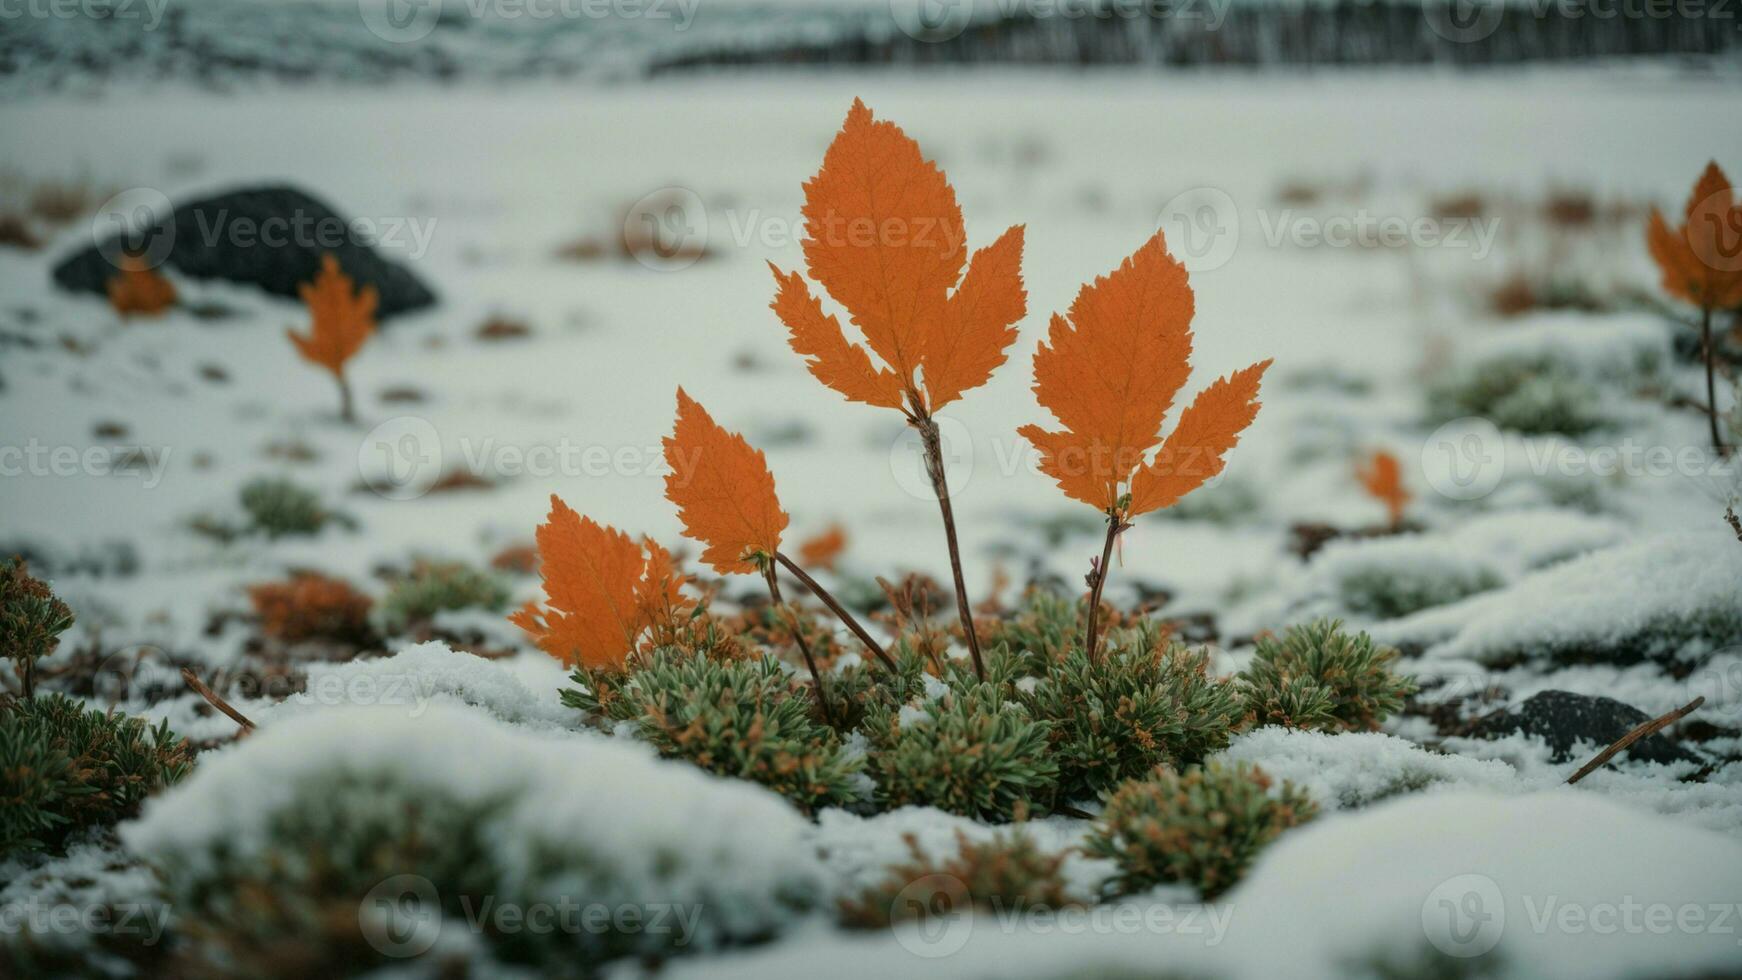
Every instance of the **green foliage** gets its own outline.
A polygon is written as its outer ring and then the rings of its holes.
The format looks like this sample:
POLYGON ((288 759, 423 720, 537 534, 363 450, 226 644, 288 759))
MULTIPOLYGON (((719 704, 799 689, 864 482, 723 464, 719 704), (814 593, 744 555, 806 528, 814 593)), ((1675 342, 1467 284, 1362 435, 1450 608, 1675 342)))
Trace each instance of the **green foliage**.
POLYGON ((714 773, 754 781, 782 795, 804 810, 853 802, 861 795, 855 783, 864 760, 844 751, 836 732, 817 719, 808 687, 798 682, 786 667, 773 659, 723 661, 661 649, 645 660, 631 659, 628 673, 580 668, 571 677, 580 687, 561 692, 564 703, 610 721, 635 723, 640 734, 665 755, 687 759, 714 773))
POLYGON ((1161 640, 1146 623, 1118 640, 1111 638, 1093 663, 1079 647, 1051 666, 1025 700, 1034 716, 1050 724, 1048 755, 1058 762, 1060 800, 1092 799, 1128 779, 1139 777, 1160 765, 1186 766, 1225 746, 1245 713, 1233 685, 1210 675, 1208 653, 1161 640))
POLYGON ((1603 411, 1601 389, 1551 362, 1526 359, 1501 359, 1463 369, 1427 387, 1430 417, 1439 422, 1469 416, 1485 417, 1499 427, 1527 434, 1558 433, 1576 437, 1612 424, 1603 411))
POLYGON ((1388 564, 1351 567, 1335 583, 1342 604, 1349 612, 1386 619, 1397 618, 1421 610, 1451 603, 1473 595, 1500 587, 1505 581, 1491 568, 1453 563, 1414 565, 1388 564))
POLYGON ((1084 845, 1090 855, 1114 860, 1120 869, 1113 886, 1125 894, 1168 883, 1183 883, 1193 885, 1206 900, 1215 898, 1238 882, 1262 849, 1284 831, 1313 818, 1318 808, 1306 794, 1285 781, 1273 796, 1271 779, 1261 770, 1241 762, 1229 767, 1215 761, 1180 772, 1162 768, 1147 779, 1127 782, 1111 796, 1084 845))
POLYGON ((72 836, 89 828, 110 826, 136 814, 145 797, 179 780, 191 768, 191 749, 162 722, 154 729, 138 718, 88 709, 76 700, 56 694, 33 698, 10 698, 0 701, 0 857, 24 850, 61 850, 72 836))
POLYGON ((1038 674, 1054 662, 1062 659, 1081 642, 1084 628, 1082 609, 1085 604, 1051 589, 1031 588, 1025 592, 1014 615, 998 621, 983 633, 983 645, 992 648, 1002 643, 1012 654, 1025 659, 1022 670, 1038 674))
POLYGON ((912 860, 889 868, 886 878, 840 903, 841 924, 854 928, 888 928, 893 922, 974 908, 1002 913, 1042 909, 1056 909, 1078 904, 1070 898, 1062 870, 1064 855, 1043 852, 1025 832, 997 833, 989 840, 977 843, 957 831, 957 854, 941 862, 928 856, 911 833, 905 838, 912 860))
POLYGON ((264 533, 270 538, 297 535, 312 535, 321 531, 336 516, 327 511, 316 492, 285 478, 264 477, 252 480, 243 486, 240 492, 240 501, 249 523, 249 530, 264 533))
POLYGON ((1015 658, 995 654, 987 662, 987 681, 978 681, 971 668, 956 662, 948 663, 944 678, 915 674, 910 666, 878 692, 879 698, 866 707, 862 729, 871 746, 871 771, 877 785, 877 802, 888 808, 917 804, 983 820, 1011 820, 1030 807, 1048 809, 1057 797, 1058 766, 1048 751, 1049 725, 1033 717, 1015 693, 1015 658))
POLYGON ((1255 723, 1328 731, 1346 730, 1375 731, 1385 718, 1402 707, 1403 699, 1417 690, 1413 681, 1392 670, 1400 654, 1394 649, 1375 645, 1367 633, 1348 634, 1338 620, 1319 620, 1289 628, 1280 639, 1269 635, 1260 638, 1253 661, 1239 676, 1240 693, 1255 723))
POLYGON ((396 581, 380 604, 381 621, 389 631, 401 631, 414 624, 428 621, 438 612, 477 608, 500 613, 507 605, 510 595, 508 587, 498 576, 458 562, 417 562, 410 574, 396 581))
POLYGON ((21 675, 27 675, 36 662, 56 649, 60 635, 73 625, 74 616, 70 608, 51 591, 46 584, 30 575, 24 561, 14 558, 0 572, 0 653, 15 662, 21 675))

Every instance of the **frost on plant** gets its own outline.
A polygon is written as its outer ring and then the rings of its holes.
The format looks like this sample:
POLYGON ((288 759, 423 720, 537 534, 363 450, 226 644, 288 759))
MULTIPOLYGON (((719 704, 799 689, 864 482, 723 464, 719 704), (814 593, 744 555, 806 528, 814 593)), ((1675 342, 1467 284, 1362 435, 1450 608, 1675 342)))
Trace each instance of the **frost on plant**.
POLYGON ((1257 725, 1275 724, 1303 729, 1371 731, 1402 707, 1403 699, 1416 690, 1415 684, 1392 669, 1400 655, 1396 649, 1377 645, 1366 632, 1349 634, 1337 620, 1319 620, 1288 628, 1280 639, 1270 634, 1259 638, 1252 663, 1239 675, 1240 690, 1247 709, 1257 725))

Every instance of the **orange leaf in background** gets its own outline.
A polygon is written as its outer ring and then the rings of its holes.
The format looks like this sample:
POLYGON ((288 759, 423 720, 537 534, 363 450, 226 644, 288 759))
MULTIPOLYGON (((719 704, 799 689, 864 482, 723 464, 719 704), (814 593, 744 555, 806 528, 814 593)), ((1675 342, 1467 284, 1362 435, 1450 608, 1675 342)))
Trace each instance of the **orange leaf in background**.
POLYGON ((741 435, 729 432, 714 422, 705 409, 678 388, 678 411, 672 437, 663 440, 665 457, 671 471, 666 478, 667 498, 678 506, 686 535, 706 546, 700 558, 722 573, 752 573, 760 570, 759 562, 773 558, 790 517, 781 509, 763 452, 750 446, 741 435))
POLYGON ((373 285, 354 292, 352 280, 342 272, 335 257, 329 253, 322 256, 322 267, 314 282, 301 285, 299 292, 311 315, 311 325, 307 335, 299 335, 293 330, 286 332, 302 357, 342 378, 345 364, 374 332, 374 315, 379 297, 373 285))
POLYGON ((847 536, 844 528, 836 522, 820 533, 804 540, 798 547, 800 564, 834 571, 837 559, 844 553, 847 545, 847 536))
POLYGON ((510 621, 527 631, 541 649, 567 664, 599 668, 620 668, 643 630, 671 621, 691 606, 679 590, 687 579, 674 569, 668 552, 648 538, 640 546, 626 534, 581 516, 553 494, 548 520, 537 529, 536 538, 548 609, 531 602, 510 616, 510 621))
POLYGON ((1386 506, 1390 521, 1394 527, 1401 524, 1404 511, 1412 496, 1402 483, 1400 463, 1394 455, 1384 450, 1375 452, 1368 462, 1356 468, 1357 477, 1366 491, 1386 506))
POLYGON ((1704 309, 1728 309, 1742 305, 1742 214, 1729 181, 1715 162, 1710 162, 1695 185, 1686 206, 1682 225, 1672 230, 1655 207, 1649 219, 1647 234, 1648 248, 1662 275, 1662 288, 1671 295, 1704 309))
POLYGON ((1020 272, 1024 228, 1015 225, 990 246, 967 258, 966 233, 955 195, 943 173, 923 156, 917 144, 892 122, 874 120, 870 109, 856 99, 816 174, 806 185, 804 254, 809 274, 847 313, 883 365, 874 364, 865 348, 848 340, 834 315, 826 314, 803 278, 771 266, 779 286, 772 308, 789 329, 789 342, 818 380, 854 401, 900 409, 905 394, 914 412, 925 416, 987 381, 1016 337, 1015 323, 1027 310, 1020 272))
POLYGON ((1034 393, 1064 428, 1056 433, 1028 424, 1018 430, 1040 450, 1040 466, 1067 495, 1123 519, 1170 505, 1221 471, 1223 455, 1255 417, 1259 382, 1270 361, 1261 362, 1213 383, 1195 399, 1153 461, 1145 464, 1146 453, 1161 441, 1159 429, 1190 372, 1194 300, 1183 265, 1170 256, 1159 231, 1112 273, 1082 287, 1066 318, 1053 315, 1048 338, 1034 354, 1034 393))
POLYGON ((155 270, 146 266, 143 260, 135 256, 124 256, 121 260, 120 271, 106 282, 106 290, 109 301, 116 312, 125 318, 132 315, 157 316, 176 303, 177 295, 174 285, 155 270))

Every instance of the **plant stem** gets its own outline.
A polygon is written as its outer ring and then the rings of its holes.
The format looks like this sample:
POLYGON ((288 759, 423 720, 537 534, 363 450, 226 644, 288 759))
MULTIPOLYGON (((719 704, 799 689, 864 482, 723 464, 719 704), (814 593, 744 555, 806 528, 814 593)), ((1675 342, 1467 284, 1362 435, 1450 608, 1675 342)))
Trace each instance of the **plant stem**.
POLYGON ((1568 785, 1575 784, 1615 755, 1635 742, 1654 733, 1688 714, 1702 705, 1706 698, 1700 695, 1691 702, 1660 717, 1646 722, 1636 727, 1596 756, 1567 780, 1568 785))
MULTIPOLYGON (((787 607, 788 616, 794 637, 812 676, 817 698, 825 719, 831 727, 838 727, 819 671, 809 645, 803 636, 796 611, 787 607)), ((765 565, 763 570, 770 593, 777 609, 787 608, 778 584, 774 568, 770 565, 765 565)))
POLYGON ((1116 537, 1126 526, 1117 515, 1109 514, 1107 519, 1109 527, 1099 565, 1094 569, 1094 577, 1091 590, 1086 628, 1085 647, 1087 657, 1091 663, 1095 662, 1097 650, 1097 623, 1101 596, 1108 573, 1113 548, 1116 537))
POLYGON ((1713 448, 1720 458, 1727 456, 1727 449, 1721 437, 1715 393, 1715 352, 1712 341, 1712 330, 1711 326, 1712 310, 1709 305, 1703 305, 1702 310, 1701 326, 1702 332, 1702 351, 1706 372, 1706 405, 1713 448))
POLYGON ((341 409, 340 414, 342 421, 348 424, 355 424, 355 419, 352 390, 348 380, 343 374, 339 372, 336 376, 341 398, 341 409))
POLYGON ((241 726, 243 735, 251 733, 256 729, 254 723, 214 692, 189 669, 184 667, 180 672, 185 683, 211 705, 241 726))
POLYGON ((30 699, 34 697, 35 673, 35 659, 26 655, 23 661, 21 676, 21 681, 24 699, 30 699))
POLYGON ((947 479, 943 464, 940 432, 935 419, 925 414, 916 414, 913 423, 921 433, 927 472, 938 500, 945 530, 959 615, 977 676, 981 680, 985 679, 984 665, 966 591, 947 479))
POLYGON ((877 658, 888 669, 893 673, 897 671, 896 664, 883 649, 858 622, 834 597, 807 573, 783 553, 776 552, 774 558, 818 597, 840 621, 844 623, 877 658))

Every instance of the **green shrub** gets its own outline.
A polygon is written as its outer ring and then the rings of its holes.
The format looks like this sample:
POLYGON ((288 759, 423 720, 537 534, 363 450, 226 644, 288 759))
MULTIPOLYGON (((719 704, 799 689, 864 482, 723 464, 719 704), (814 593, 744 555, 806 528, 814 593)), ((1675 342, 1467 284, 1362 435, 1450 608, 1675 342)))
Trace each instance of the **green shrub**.
POLYGON ((1049 724, 1048 755, 1058 763, 1060 800, 1093 799, 1124 781, 1145 774, 1159 765, 1186 766, 1225 746, 1245 713, 1233 685, 1210 675, 1208 653, 1162 641, 1145 625, 1120 642, 1108 642, 1096 662, 1090 662, 1079 647, 1051 667, 1025 699, 1034 717, 1049 724))
POLYGON ((27 696, 33 693, 35 663, 58 648, 60 634, 69 629, 75 620, 71 609, 50 590, 46 584, 30 575, 24 560, 13 558, 0 572, 0 654, 14 661, 27 696))
POLYGON ((1398 618, 1425 609, 1447 604, 1503 586, 1505 580, 1492 568, 1450 562, 1411 565, 1399 562, 1364 566, 1353 564, 1339 575, 1335 584, 1342 606, 1351 613, 1386 619, 1398 618))
POLYGON ((61 851, 73 836, 90 828, 111 826, 136 814, 146 797, 179 780, 190 769, 192 753, 185 741, 174 735, 165 721, 154 728, 137 718, 89 709, 76 700, 57 694, 33 698, 0 699, 0 857, 24 850, 61 851))
POLYGON ((878 692, 883 696, 866 708, 861 729, 871 746, 871 772, 877 784, 877 802, 888 808, 919 804, 978 819, 1008 821, 1029 808, 1050 809, 1057 797, 1058 765, 1048 752, 1049 725, 1035 718, 1014 695, 1014 658, 995 655, 988 660, 988 680, 979 682, 971 668, 950 662, 943 679, 921 674, 916 685, 922 690, 910 700, 903 700, 914 690, 897 678, 878 692))
POLYGON ((1119 871, 1112 884, 1121 893, 1142 891, 1161 884, 1182 883, 1193 885, 1205 900, 1214 899, 1238 882, 1263 848, 1284 831, 1312 818, 1318 810, 1310 798, 1286 781, 1273 797, 1270 778, 1259 769, 1242 763, 1229 766, 1214 761, 1179 772, 1163 768, 1147 779, 1128 782, 1112 795, 1085 843, 1087 853, 1116 861, 1119 871))
POLYGON ((426 622, 439 612, 477 608, 493 612, 502 612, 510 599, 509 589, 498 576, 458 562, 418 562, 410 574, 396 581, 380 604, 380 614, 387 631, 399 632, 415 624, 426 622))
POLYGON ((1417 690, 1414 682, 1391 669, 1400 656, 1397 650, 1376 645, 1366 632, 1351 635, 1343 630, 1340 620, 1319 620, 1289 628, 1280 639, 1268 635, 1259 638, 1254 658, 1238 679, 1241 696, 1255 724, 1332 731, 1342 730, 1373 731, 1392 713, 1402 708, 1403 699, 1417 690))
POLYGON ((905 837, 912 860, 889 868, 885 879, 839 903, 842 924, 852 928, 887 929, 893 922, 974 908, 1001 913, 1062 908, 1079 904, 1070 898, 1062 870, 1064 855, 1043 852, 1025 832, 998 834, 979 844, 957 831, 957 854, 941 862, 928 856, 911 833, 905 837))
POLYGON ((780 662, 770 659, 723 661, 663 649, 644 661, 632 661, 629 673, 580 668, 571 677, 581 687, 562 691, 563 703, 613 722, 629 722, 664 755, 687 759, 710 772, 760 783, 807 811, 859 800, 863 759, 844 751, 837 733, 817 718, 809 691, 780 662))
POLYGON ((1431 419, 1439 423, 1467 416, 1484 417, 1503 429, 1529 434, 1558 433, 1576 437, 1607 426, 1612 423, 1603 410, 1601 389, 1550 361, 1523 358, 1495 360, 1463 368, 1432 384, 1426 389, 1431 419))
POLYGON ((336 517, 325 508, 316 492, 285 478, 266 477, 255 479, 244 485, 240 492, 240 502, 248 520, 249 530, 265 533, 270 539, 284 536, 317 534, 336 517))

